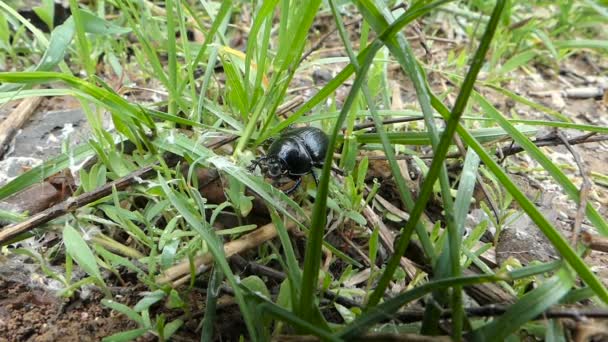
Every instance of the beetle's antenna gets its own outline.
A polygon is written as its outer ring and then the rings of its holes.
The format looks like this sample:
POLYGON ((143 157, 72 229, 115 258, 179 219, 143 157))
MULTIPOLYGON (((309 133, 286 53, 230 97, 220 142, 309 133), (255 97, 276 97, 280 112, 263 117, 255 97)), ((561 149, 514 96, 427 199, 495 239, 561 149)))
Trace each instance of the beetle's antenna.
POLYGON ((268 158, 265 156, 257 158, 253 160, 252 160, 251 164, 247 167, 247 169, 249 172, 253 172, 256 168, 256 167, 260 166, 261 168, 261 164, 267 161, 268 158))
POLYGON ((334 172, 342 176, 346 175, 345 174, 345 172, 337 167, 333 166, 331 168, 333 172, 334 172))

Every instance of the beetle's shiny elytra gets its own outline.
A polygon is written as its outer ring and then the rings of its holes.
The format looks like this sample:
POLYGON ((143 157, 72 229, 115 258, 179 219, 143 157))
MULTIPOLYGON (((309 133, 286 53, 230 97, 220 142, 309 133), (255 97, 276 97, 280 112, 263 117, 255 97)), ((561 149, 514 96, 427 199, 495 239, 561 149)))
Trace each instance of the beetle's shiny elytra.
POLYGON ((296 181, 295 185, 291 188, 285 191, 288 194, 294 191, 301 183, 301 177, 311 172, 317 184, 319 184, 312 167, 322 167, 328 147, 328 136, 321 130, 314 127, 304 127, 300 128, 291 129, 281 134, 279 138, 272 142, 265 157, 261 157, 253 161, 250 169, 254 169, 258 164, 270 178, 277 179, 283 176, 286 176, 296 181))

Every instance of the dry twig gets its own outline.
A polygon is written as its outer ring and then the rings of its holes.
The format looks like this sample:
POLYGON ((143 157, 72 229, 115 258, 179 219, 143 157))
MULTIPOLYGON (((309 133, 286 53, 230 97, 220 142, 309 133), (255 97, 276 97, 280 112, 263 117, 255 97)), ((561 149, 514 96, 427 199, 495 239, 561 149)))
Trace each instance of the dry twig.
MULTIPOLYGON (((258 246, 267 241, 272 239, 278 235, 274 224, 269 223, 237 239, 224 244, 224 253, 227 259, 234 255, 258 246)), ((181 285, 189 280, 191 265, 189 260, 185 260, 164 271, 161 275, 157 277, 157 283, 161 284, 170 283, 174 286, 181 285)), ((213 261, 213 256, 209 253, 196 257, 192 262, 197 275, 209 267, 213 261)), ((291 220, 285 224, 285 228, 290 231, 297 225, 291 220)))
POLYGON ((606 237, 591 234, 587 232, 583 232, 581 235, 583 243, 590 249, 603 252, 608 253, 608 238, 606 237))
POLYGON ((583 181, 579 193, 579 202, 573 226, 573 231, 571 241, 573 246, 576 246, 578 236, 580 232, 580 228, 585 215, 585 211, 587 206, 587 201, 589 192, 592 186, 592 183, 588 175, 588 171, 578 152, 571 146, 566 136, 560 131, 556 129, 556 135, 563 143, 573 156, 578 167, 583 181))
POLYGON ((22 100, 15 110, 13 110, 5 120, 0 123, 0 159, 9 151, 9 143, 23 125, 31 116, 42 100, 42 97, 30 97, 22 100))

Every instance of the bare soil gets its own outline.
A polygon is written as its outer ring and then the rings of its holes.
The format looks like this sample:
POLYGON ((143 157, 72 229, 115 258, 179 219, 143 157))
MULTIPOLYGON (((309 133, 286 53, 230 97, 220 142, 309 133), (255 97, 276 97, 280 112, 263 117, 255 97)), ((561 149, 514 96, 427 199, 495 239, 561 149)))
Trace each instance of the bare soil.
POLYGON ((0 341, 35 341, 40 342, 49 341, 97 341, 106 336, 123 331, 136 328, 136 323, 102 306, 100 301, 103 297, 99 293, 94 293, 86 300, 78 299, 70 301, 59 298, 52 294, 40 289, 32 289, 25 285, 5 279, 0 279, 0 341))

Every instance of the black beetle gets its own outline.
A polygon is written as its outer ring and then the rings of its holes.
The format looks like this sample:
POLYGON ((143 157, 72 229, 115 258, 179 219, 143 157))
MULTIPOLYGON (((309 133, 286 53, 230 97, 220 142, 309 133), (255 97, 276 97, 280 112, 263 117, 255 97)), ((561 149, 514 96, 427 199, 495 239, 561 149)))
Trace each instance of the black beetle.
POLYGON ((288 130, 282 133, 279 138, 273 141, 269 147, 266 156, 255 159, 249 168, 251 172, 259 165, 264 173, 275 180, 283 176, 286 176, 296 181, 295 185, 284 192, 290 195, 301 183, 303 176, 311 172, 318 186, 318 180, 313 170, 313 167, 322 167, 328 147, 328 137, 322 130, 314 127, 303 127, 288 130))

